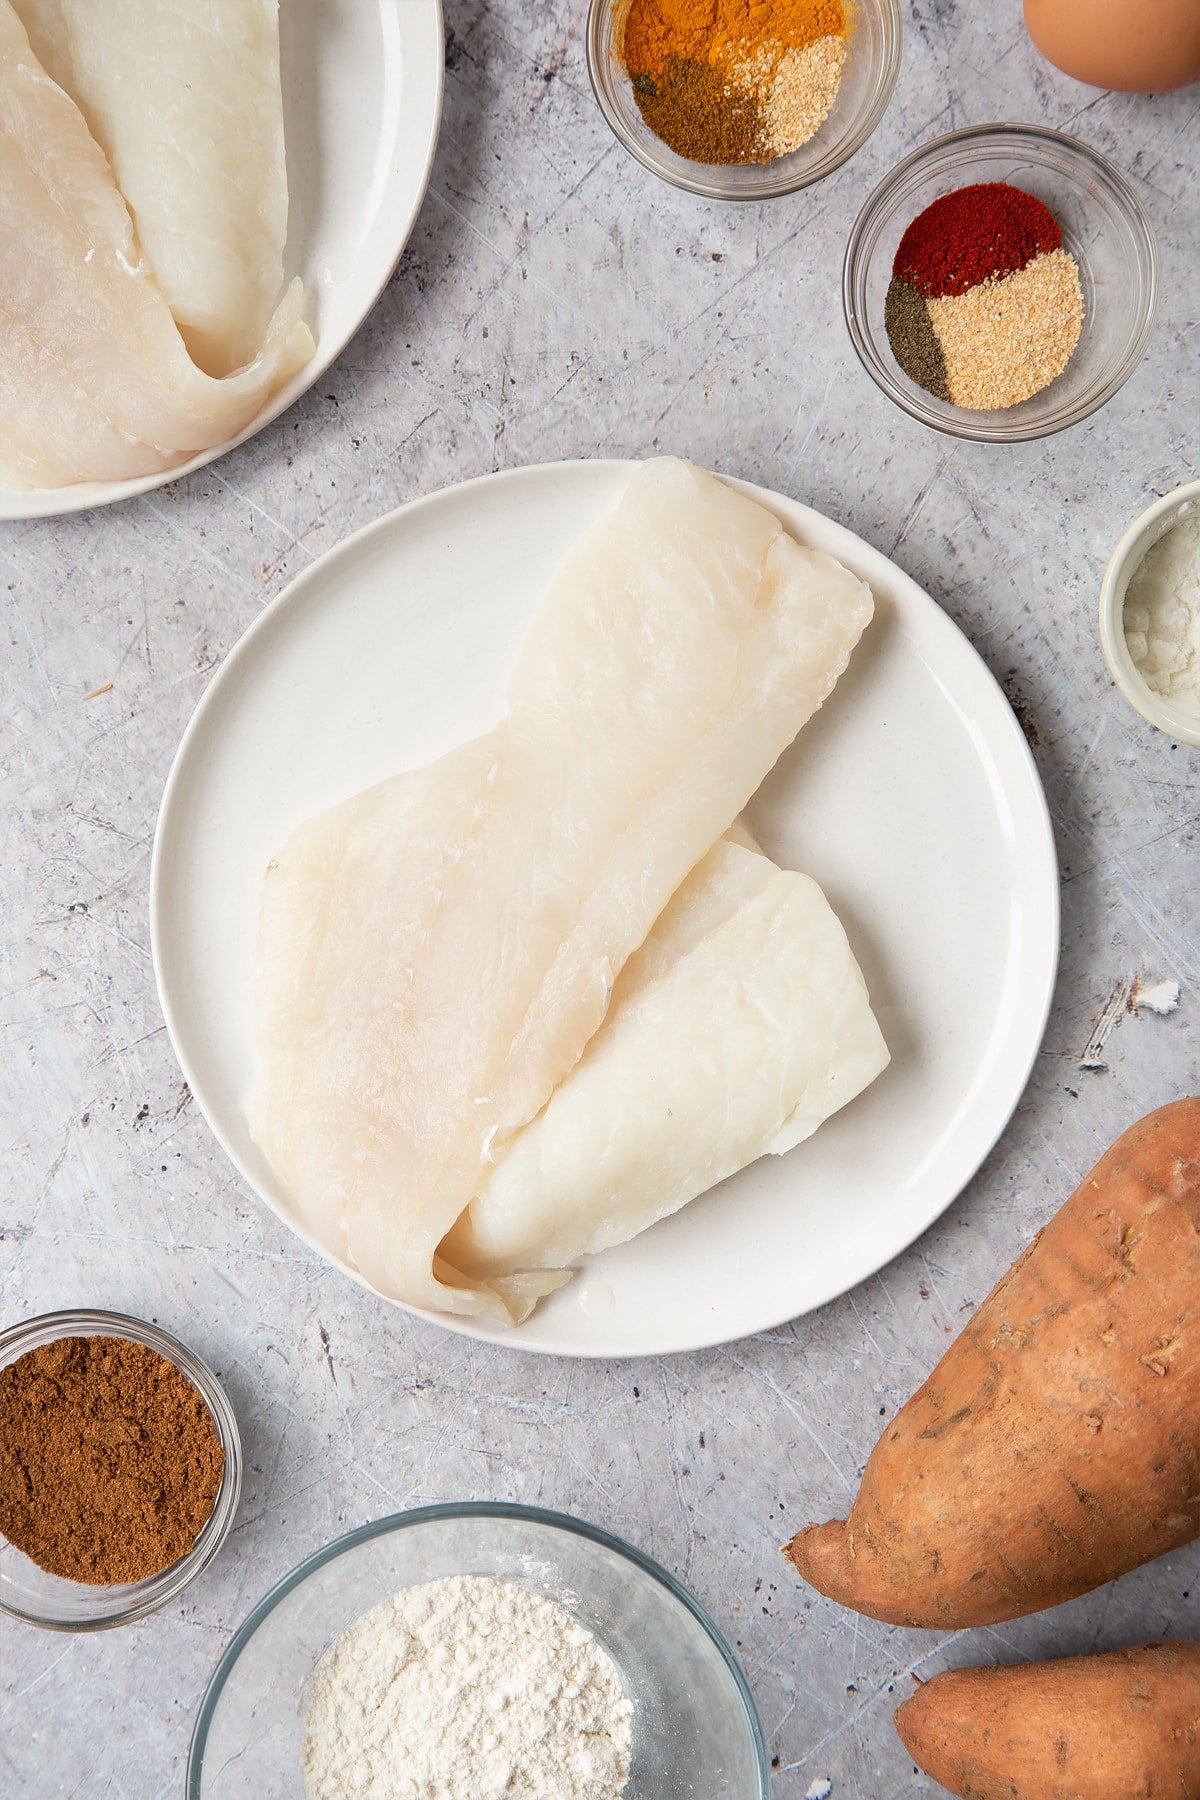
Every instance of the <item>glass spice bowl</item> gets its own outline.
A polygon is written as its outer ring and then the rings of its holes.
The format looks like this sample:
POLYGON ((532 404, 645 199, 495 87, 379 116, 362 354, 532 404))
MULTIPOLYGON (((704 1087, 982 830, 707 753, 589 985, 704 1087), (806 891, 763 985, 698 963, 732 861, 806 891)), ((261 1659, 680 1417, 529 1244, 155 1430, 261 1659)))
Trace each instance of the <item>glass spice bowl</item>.
POLYGON ((591 0, 585 36, 588 68, 595 97, 609 126, 627 151, 661 179, 693 193, 720 200, 758 201, 789 194, 825 178, 851 157, 876 130, 892 97, 900 71, 902 31, 899 0, 847 0, 847 59, 831 114, 808 141, 795 150, 766 163, 710 165, 689 160, 673 151, 652 131, 643 118, 620 53, 620 37, 631 0, 591 0))
POLYGON ((922 423, 959 438, 998 443, 1039 439, 1082 421, 1107 402, 1122 386, 1140 360, 1152 330, 1159 288, 1158 257, 1150 225, 1130 184, 1104 157, 1084 144, 1049 128, 991 123, 950 133, 928 142, 896 166, 868 199, 852 229, 843 266, 843 301, 849 334, 862 364, 889 399, 922 423), (885 299, 900 238, 913 219, 940 196, 967 184, 1007 182, 1040 198, 1061 225, 1063 246, 1078 264, 1085 311, 1080 338, 1064 371, 1040 392, 1010 408, 971 412, 926 391, 900 368, 885 329, 885 299))
POLYGON ((224 1651, 201 1704, 189 1753, 186 1800, 304 1800, 302 1751, 311 1676, 323 1652, 356 1619, 403 1588, 443 1577, 477 1574, 520 1584, 563 1606, 591 1631, 616 1663, 625 1693, 633 1702, 632 1768, 623 1800, 769 1800, 768 1757, 754 1701, 734 1654, 700 1604, 664 1568, 613 1535, 570 1516, 516 1504, 478 1502, 437 1505, 385 1517, 342 1536, 303 1561, 256 1606, 224 1651))
POLYGON ((136 1583, 96 1586, 64 1578, 43 1570, 0 1534, 0 1613, 52 1630, 85 1631, 106 1629, 134 1621, 173 1599, 213 1560, 230 1530, 240 1494, 242 1459, 239 1433, 232 1407, 212 1372, 192 1351, 159 1327, 113 1311, 69 1310, 37 1316, 0 1332, 0 1369, 26 1353, 65 1337, 115 1336, 145 1346, 171 1361, 199 1392, 212 1417, 224 1455, 223 1473, 213 1510, 189 1552, 167 1568, 136 1583))

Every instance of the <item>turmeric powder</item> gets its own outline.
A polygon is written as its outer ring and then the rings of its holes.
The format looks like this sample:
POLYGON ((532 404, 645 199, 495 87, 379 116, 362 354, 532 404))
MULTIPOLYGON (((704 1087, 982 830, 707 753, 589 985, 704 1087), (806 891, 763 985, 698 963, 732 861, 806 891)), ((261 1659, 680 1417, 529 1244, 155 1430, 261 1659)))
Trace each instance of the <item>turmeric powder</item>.
POLYGON ((619 41, 621 56, 646 123, 668 146, 693 160, 714 163, 765 162, 800 146, 821 126, 833 105, 844 67, 848 26, 843 0, 629 0, 619 41))
POLYGON ((662 74, 669 57, 720 63, 727 48, 736 51, 738 61, 756 55, 766 45, 779 45, 782 49, 803 49, 824 36, 845 37, 846 21, 842 0, 632 0, 624 27, 623 57, 630 76, 662 74))

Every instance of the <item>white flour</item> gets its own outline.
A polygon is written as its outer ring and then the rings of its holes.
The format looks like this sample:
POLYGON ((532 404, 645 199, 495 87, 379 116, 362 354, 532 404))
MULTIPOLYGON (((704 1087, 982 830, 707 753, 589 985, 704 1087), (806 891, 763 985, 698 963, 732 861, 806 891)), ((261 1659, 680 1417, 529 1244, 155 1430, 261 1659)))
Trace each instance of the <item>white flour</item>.
POLYGON ((1200 723, 1200 516, 1194 510, 1152 545, 1131 578, 1124 603, 1124 631, 1133 661, 1149 687, 1200 723))
POLYGON ((473 1576, 438 1580, 403 1591, 358 1619, 323 1655, 314 1672, 302 1755, 308 1800, 581 1800, 619 1800, 629 1775, 632 1704, 624 1695, 616 1665, 594 1637, 560 1606, 513 1583, 473 1576))

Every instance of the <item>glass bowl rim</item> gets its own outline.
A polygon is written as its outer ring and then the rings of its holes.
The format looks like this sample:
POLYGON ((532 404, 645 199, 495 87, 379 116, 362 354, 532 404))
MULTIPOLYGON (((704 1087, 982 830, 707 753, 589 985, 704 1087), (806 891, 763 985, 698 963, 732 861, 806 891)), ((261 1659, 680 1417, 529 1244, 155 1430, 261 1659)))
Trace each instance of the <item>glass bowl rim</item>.
POLYGON ((246 1645, 277 1606, 317 1571, 359 1545, 427 1523, 463 1519, 500 1519, 530 1523, 588 1539, 630 1563, 665 1589, 696 1619, 717 1651, 739 1697, 757 1767, 759 1794, 746 1800, 769 1800, 770 1782, 767 1749, 759 1714, 746 1675, 726 1638, 699 1600, 668 1570, 644 1552, 601 1527, 562 1512, 513 1502, 464 1501, 435 1504, 388 1514, 349 1531, 303 1558, 256 1603, 227 1645, 205 1689, 191 1737, 186 1772, 186 1800, 201 1800, 200 1784, 209 1732, 218 1702, 246 1645))
POLYGON ((113 1629, 141 1618, 174 1599, 216 1557, 230 1531, 239 1502, 242 1476, 242 1449, 235 1411, 216 1375, 196 1352, 161 1326, 120 1311, 72 1307, 33 1316, 0 1330, 0 1367, 6 1366, 25 1352, 61 1337, 114 1336, 145 1345, 170 1361, 195 1386, 211 1415, 222 1446, 224 1462, 220 1484, 211 1513, 189 1551, 166 1569, 128 1585, 128 1603, 113 1612, 67 1619, 13 1604, 0 1593, 0 1613, 46 1630, 75 1633, 113 1629))
MULTIPOLYGON (((765 171, 760 185, 737 190, 717 180, 700 178, 657 159, 627 131, 623 120, 611 102, 601 70, 601 34, 603 22, 621 0, 589 0, 584 36, 589 79, 599 110, 619 144, 645 169, 677 189, 705 198, 739 204, 756 203, 796 193, 832 175, 863 147, 878 128, 895 95, 903 60, 904 16, 899 0, 866 0, 876 6, 884 27, 883 54, 879 71, 877 96, 859 125, 807 171, 794 171, 786 176, 769 177, 772 164, 758 165, 765 171)), ((703 169, 709 166, 680 159, 688 168, 703 169)))
POLYGON ((1073 426, 1093 415, 1122 388, 1142 359, 1154 327, 1162 287, 1157 240, 1141 202, 1129 179, 1098 149, 1053 127, 1016 121, 993 121, 959 128, 924 142, 893 166, 869 194, 850 229, 843 262, 842 295, 845 323, 860 363, 887 398, 920 423, 962 440, 993 443, 1035 441, 1073 426), (990 138, 1000 145, 1023 141, 1053 146, 1100 175, 1114 192, 1139 247, 1142 285, 1138 324, 1129 347, 1111 375, 1085 403, 1075 405, 1059 417, 1008 427, 984 426, 945 416, 901 389, 874 349, 876 334, 862 324, 855 294, 866 232, 909 174, 949 152, 990 138))
POLYGON ((1102 652, 1111 678, 1126 701, 1147 721, 1173 740, 1200 748, 1200 729, 1182 719, 1167 700, 1155 693, 1142 678, 1129 650, 1124 630, 1123 613, 1128 585, 1147 552, 1162 534, 1156 527, 1173 512, 1181 517, 1189 504, 1200 516, 1200 478, 1192 479, 1159 496, 1130 522, 1110 555, 1099 589, 1099 629, 1102 652))

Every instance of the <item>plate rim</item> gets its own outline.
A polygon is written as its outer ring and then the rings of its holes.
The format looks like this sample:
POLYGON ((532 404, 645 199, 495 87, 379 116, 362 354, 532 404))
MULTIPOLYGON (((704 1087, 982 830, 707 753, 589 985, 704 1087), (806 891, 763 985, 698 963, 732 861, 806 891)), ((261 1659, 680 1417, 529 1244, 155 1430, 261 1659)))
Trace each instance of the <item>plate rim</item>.
POLYGON ((838 1285, 800 1309, 733 1334, 697 1325, 680 1341, 658 1350, 618 1342, 603 1348, 538 1341, 532 1319, 517 1327, 498 1328, 473 1317, 437 1312, 382 1295, 358 1272, 333 1259, 306 1226, 262 1192, 209 1107, 180 1038, 176 1010, 164 977, 163 843, 170 830, 176 794, 187 775, 193 741, 201 735, 209 713, 244 662, 313 581, 323 580, 330 565, 405 521, 485 486, 519 485, 551 474, 631 471, 646 458, 597 457, 555 460, 494 470, 417 495, 354 530, 315 559, 274 595, 234 642, 210 678, 185 727, 169 769, 155 825, 148 897, 151 957, 159 1005, 176 1060, 210 1131, 250 1194, 327 1264, 388 1306, 466 1338, 532 1354, 587 1360, 626 1360, 648 1355, 681 1355, 736 1342, 813 1314, 872 1278, 915 1244, 956 1202, 1000 1141, 1025 1092, 1044 1039, 1056 988, 1061 946, 1060 879, 1053 825, 1045 790, 1032 751, 1002 686, 965 631, 913 577, 847 526, 780 492, 720 472, 719 478, 765 505, 792 530, 790 515, 816 519, 853 543, 856 567, 880 564, 910 591, 940 633, 967 651, 994 698, 998 700, 1039 831, 1037 847, 1023 845, 1027 867, 1040 861, 1047 891, 1044 930, 1032 939, 1031 958, 1036 957, 1042 990, 1031 1023, 1037 1026, 1010 1079, 1013 1089, 959 1181, 914 1234, 870 1262, 848 1285, 838 1285))
MULTIPOLYGON (((331 338, 327 351, 317 339, 313 356, 284 387, 277 391, 239 433, 170 468, 117 481, 91 481, 21 490, 0 486, 0 524, 66 517, 132 500, 190 476, 242 446, 298 403, 314 386, 355 338, 387 287, 416 226, 427 195, 440 134, 445 89, 444 24, 443 0, 428 0, 428 8, 409 10, 402 0, 380 0, 396 13, 399 29, 426 34, 434 50, 432 88, 425 87, 425 73, 419 73, 413 92, 427 97, 429 104, 420 125, 426 145, 395 254, 380 268, 378 282, 367 286, 349 324, 331 338), (35 504, 49 496, 54 504, 35 504)), ((396 116, 406 121, 412 117, 406 73, 412 51, 401 56, 401 93, 396 116)))

